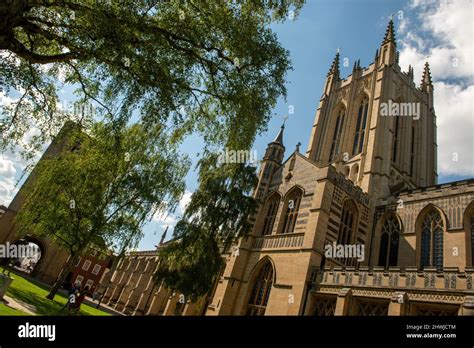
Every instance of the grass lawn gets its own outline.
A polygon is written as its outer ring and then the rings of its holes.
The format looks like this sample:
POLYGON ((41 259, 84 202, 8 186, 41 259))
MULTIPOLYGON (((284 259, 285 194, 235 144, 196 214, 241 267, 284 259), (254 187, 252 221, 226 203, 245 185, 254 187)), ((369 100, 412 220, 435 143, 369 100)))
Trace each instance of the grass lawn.
MULTIPOLYGON (((18 274, 12 272, 10 276, 14 279, 7 291, 7 295, 19 301, 21 301, 34 306, 38 315, 50 316, 61 315, 67 315, 67 309, 62 310, 67 301, 67 299, 65 295, 58 293, 53 300, 46 299, 46 296, 49 292, 49 288, 43 284, 28 280, 18 274)), ((81 305, 80 315, 108 316, 111 315, 100 310, 84 304, 81 305)), ((9 315, 29 315, 27 314, 10 308, 0 302, 0 316, 9 315)))
POLYGON ((26 316, 30 314, 14 309, 9 307, 3 303, 0 302, 0 316, 26 316))

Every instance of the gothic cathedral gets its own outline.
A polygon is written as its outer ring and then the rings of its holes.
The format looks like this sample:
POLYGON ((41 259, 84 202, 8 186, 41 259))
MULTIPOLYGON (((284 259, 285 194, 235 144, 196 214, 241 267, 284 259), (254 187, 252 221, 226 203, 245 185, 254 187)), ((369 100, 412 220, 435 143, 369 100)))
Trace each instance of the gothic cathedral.
POLYGON ((254 194, 260 203, 252 232, 239 243, 239 248, 227 256, 227 264, 216 286, 205 314, 214 315, 474 315, 474 179, 437 185, 437 162, 436 117, 433 105, 433 86, 427 62, 421 83, 418 87, 413 80, 413 67, 404 72, 400 70, 393 24, 391 20, 382 43, 371 64, 364 69, 357 60, 351 73, 345 80, 340 77, 338 52, 330 68, 316 114, 307 151, 301 154, 298 147, 284 162, 283 126, 274 141, 269 143, 260 169, 258 186, 254 194))

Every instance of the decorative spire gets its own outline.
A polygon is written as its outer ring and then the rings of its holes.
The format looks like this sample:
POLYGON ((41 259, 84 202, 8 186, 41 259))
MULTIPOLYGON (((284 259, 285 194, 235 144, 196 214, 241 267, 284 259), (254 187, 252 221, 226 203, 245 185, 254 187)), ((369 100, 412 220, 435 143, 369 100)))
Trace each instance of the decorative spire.
POLYGON ((429 63, 427 61, 425 64, 422 80, 421 82, 421 86, 420 86, 423 91, 427 91, 429 86, 431 88, 433 87, 430 69, 429 67, 429 63))
POLYGON ((414 70, 412 66, 410 64, 408 68, 408 72, 407 74, 410 79, 413 80, 414 76, 414 70))
POLYGON ((273 142, 273 143, 277 143, 283 146, 283 134, 285 126, 285 123, 283 123, 279 132, 273 142))
POLYGON ((330 69, 328 73, 328 76, 332 74, 339 76, 339 67, 340 59, 339 48, 336 53, 335 57, 333 61, 330 69))
POLYGON ((294 151, 299 152, 301 144, 299 141, 296 145, 296 150, 294 151))
POLYGON ((400 57, 400 53, 398 50, 396 51, 395 60, 396 64, 399 64, 400 57))
POLYGON ((393 43, 396 47, 395 33, 393 20, 391 17, 387 27, 384 39, 382 43, 383 44, 385 44, 389 42, 393 43))
POLYGON ((360 66, 360 59, 356 59, 358 60, 355 60, 353 68, 353 71, 360 69, 361 69, 360 66))
POLYGON ((167 226, 161 238, 159 245, 160 247, 163 244, 166 237, 169 226, 167 226))

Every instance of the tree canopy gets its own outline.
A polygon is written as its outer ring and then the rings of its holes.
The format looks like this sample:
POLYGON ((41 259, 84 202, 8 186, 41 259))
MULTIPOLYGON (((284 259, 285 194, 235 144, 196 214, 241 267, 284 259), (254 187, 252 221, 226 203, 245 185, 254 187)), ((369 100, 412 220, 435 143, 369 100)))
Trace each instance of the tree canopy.
POLYGON ((85 250, 92 245, 114 250, 118 252, 125 247, 134 248, 143 235, 142 226, 158 212, 173 210, 184 192, 185 187, 184 178, 189 168, 189 161, 177 153, 175 148, 169 144, 163 130, 159 128, 144 131, 144 126, 139 123, 123 129, 118 133, 102 123, 96 123, 88 135, 77 127, 71 127, 63 135, 66 139, 61 152, 53 156, 45 156, 32 173, 32 180, 26 185, 25 202, 16 219, 21 233, 31 233, 50 237, 71 255, 70 261, 65 267, 70 267, 85 250))
POLYGON ((174 232, 175 241, 160 251, 163 260, 156 275, 169 287, 195 298, 208 292, 222 264, 221 252, 225 251, 250 229, 248 218, 257 204, 250 194, 256 179, 254 169, 244 164, 217 164, 216 156, 208 154, 222 147, 248 151, 258 133, 265 130, 278 97, 286 97, 285 77, 291 66, 288 51, 281 46, 270 24, 296 18, 305 0, 127 0, 5 0, 0 3, 0 97, 18 93, 19 99, 0 105, 0 150, 18 145, 32 129, 40 129, 30 140, 33 149, 51 138, 67 120, 73 120, 90 133, 78 135, 80 146, 74 151, 67 151, 56 159, 48 159, 38 167, 38 189, 32 190, 25 211, 19 218, 24 226, 37 233, 48 233, 75 255, 94 239, 92 231, 105 240, 128 240, 140 235, 137 226, 161 206, 156 202, 169 202, 172 206, 184 188, 182 180, 190 164, 179 156, 176 148, 186 136, 198 133, 205 141, 205 155, 199 163, 199 187, 174 232), (77 103, 83 106, 93 104, 97 114, 71 113, 60 106, 58 91, 66 86, 76 87, 77 103), (124 157, 137 146, 132 162, 125 162, 124 157), (72 198, 75 209, 68 207, 72 198))
MULTIPOLYGON (((166 124, 172 128, 171 139, 178 141, 192 132, 199 132, 207 143, 225 144, 240 149, 249 148, 258 132, 264 130, 278 96, 286 96, 285 75, 290 66, 289 54, 279 43, 269 24, 296 17, 305 0, 243 0, 239 1, 217 0, 167 0, 98 1, 94 0, 7 0, 0 3, 0 74, 4 94, 14 89, 20 93, 20 98, 9 106, 4 105, 0 118, 1 143, 0 148, 14 144, 32 127, 38 127, 41 133, 33 139, 40 143, 52 136, 70 115, 58 106, 60 102, 56 91, 65 84, 78 86, 77 94, 80 102, 93 102, 108 119, 123 123, 136 116, 144 124, 166 124)), ((75 120, 79 122, 85 121, 80 115, 75 120)))
POLYGON ((200 168, 200 184, 198 189, 194 192, 182 218, 177 224, 173 233, 173 241, 166 244, 158 251, 161 261, 155 275, 156 281, 163 281, 168 288, 179 291, 188 298, 194 300, 210 291, 224 264, 223 253, 227 253, 232 245, 234 246, 238 239, 248 233, 252 226, 248 218, 255 212, 257 203, 254 198, 249 195, 257 183, 257 179, 254 167, 241 163, 230 163, 218 164, 216 155, 210 154, 203 159, 200 168))

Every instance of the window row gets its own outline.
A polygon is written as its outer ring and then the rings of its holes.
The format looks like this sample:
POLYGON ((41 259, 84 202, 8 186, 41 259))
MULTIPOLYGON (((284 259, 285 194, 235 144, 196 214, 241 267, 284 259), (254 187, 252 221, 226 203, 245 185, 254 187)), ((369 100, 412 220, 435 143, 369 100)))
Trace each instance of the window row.
MULTIPOLYGON (((289 192, 284 201, 281 222, 277 233, 293 233, 295 229, 297 218, 303 194, 303 192, 300 188, 296 187, 289 192)), ((264 215, 262 231, 261 235, 268 235, 272 233, 281 200, 280 196, 275 193, 267 200, 263 209, 264 215)))
MULTIPOLYGON (((354 132, 354 138, 352 146, 352 157, 362 152, 364 141, 366 134, 367 119, 368 115, 369 101, 368 97, 364 96, 361 101, 358 108, 357 115, 356 124, 354 132)), ((329 162, 333 162, 340 151, 342 132, 345 122, 345 117, 346 111, 345 107, 341 107, 338 111, 336 115, 334 128, 329 155, 329 162)))
MULTIPOLYGON (((86 286, 89 290, 93 290, 94 280, 88 279, 86 279, 84 288, 86 288, 86 286)), ((81 288, 84 283, 84 277, 80 275, 77 275, 77 276, 74 283, 81 286, 81 288)))
MULTIPOLYGON (((419 265, 421 269, 428 267, 436 267, 438 270, 442 270, 444 266, 444 251, 445 245, 444 240, 445 224, 441 214, 436 208, 430 207, 428 211, 424 212, 419 223, 416 225, 419 231, 416 245, 419 255, 419 265)), ((401 230, 401 225, 395 214, 392 213, 383 219, 380 238, 378 265, 386 267, 398 265, 398 259, 401 230)), ((468 263, 474 266, 474 211, 468 217, 468 237, 466 241, 468 245, 468 263)))
MULTIPOLYGON (((359 214, 357 206, 353 200, 349 199, 344 203, 339 224, 339 230, 337 240, 338 244, 348 244, 355 243, 356 239, 356 232, 359 214)), ((277 229, 277 233, 293 233, 295 228, 301 202, 303 193, 300 188, 293 188, 285 198, 282 213, 280 220, 280 224, 277 229)), ((271 234, 273 230, 281 200, 279 194, 274 193, 267 200, 263 208, 264 214, 263 223, 261 233, 263 236, 271 234)))
MULTIPOLYGON (((91 261, 86 259, 83 264, 81 268, 81 269, 85 271, 89 271, 90 267, 91 267, 92 263, 91 261)), ((102 267, 101 265, 97 264, 95 264, 92 270, 92 274, 94 275, 98 275, 102 267)), ((82 258, 79 258, 77 263, 75 267, 79 267, 82 260, 82 258)))

